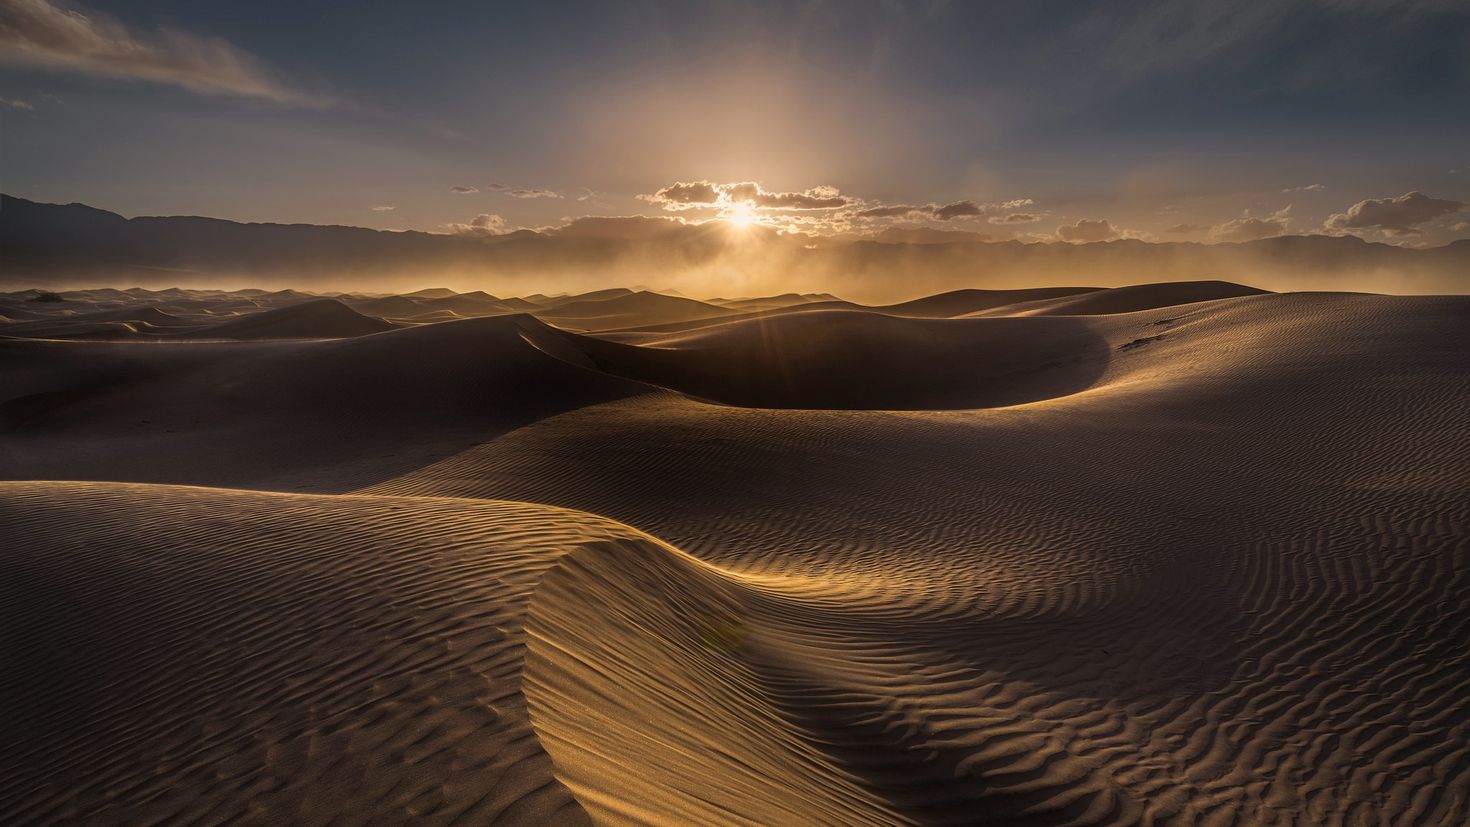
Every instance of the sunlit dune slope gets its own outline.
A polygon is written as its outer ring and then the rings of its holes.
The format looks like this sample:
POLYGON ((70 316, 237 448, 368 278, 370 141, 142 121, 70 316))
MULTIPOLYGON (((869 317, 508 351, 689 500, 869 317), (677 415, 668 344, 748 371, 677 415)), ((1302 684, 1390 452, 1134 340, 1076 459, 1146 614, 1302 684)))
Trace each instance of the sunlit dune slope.
POLYGON ((545 506, 444 500, 307 496, 100 483, 0 483, 0 520, 5 526, 0 601, 6 667, 0 676, 7 726, 0 752, 0 811, 6 824, 256 823, 587 824, 587 818, 561 785, 530 727, 521 690, 524 606, 545 569, 567 552, 587 544, 650 542, 616 523, 545 506))

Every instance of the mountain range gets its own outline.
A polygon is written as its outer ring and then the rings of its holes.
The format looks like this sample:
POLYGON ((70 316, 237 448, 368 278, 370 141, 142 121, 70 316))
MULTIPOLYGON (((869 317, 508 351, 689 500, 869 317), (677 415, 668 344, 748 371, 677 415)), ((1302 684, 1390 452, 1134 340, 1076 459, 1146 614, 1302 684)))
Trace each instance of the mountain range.
POLYGON ((512 294, 544 289, 587 290, 638 281, 704 295, 750 295, 788 291, 838 291, 859 301, 895 301, 958 287, 1020 287, 1071 282, 1110 285, 1177 279, 1226 279, 1273 289, 1330 289, 1414 293, 1462 293, 1470 286, 1470 239, 1423 249, 1366 241, 1355 236, 1293 235, 1235 244, 1123 240, 1078 244, 937 239, 937 243, 792 235, 764 228, 734 229, 720 222, 687 224, 660 217, 587 217, 556 228, 495 234, 454 234, 297 224, 248 223, 194 216, 129 218, 82 204, 45 204, 3 194, 0 198, 0 286, 55 287, 107 284, 210 286, 237 284, 315 289, 408 289, 431 284, 512 294))

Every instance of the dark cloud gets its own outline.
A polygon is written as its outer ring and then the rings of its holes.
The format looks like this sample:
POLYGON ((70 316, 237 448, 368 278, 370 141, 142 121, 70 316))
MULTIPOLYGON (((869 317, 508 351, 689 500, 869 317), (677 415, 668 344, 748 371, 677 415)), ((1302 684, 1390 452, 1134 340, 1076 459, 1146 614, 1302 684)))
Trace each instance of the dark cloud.
POLYGON ((221 39, 196 35, 165 27, 150 35, 135 33, 116 20, 95 11, 60 7, 47 0, 3 0, 0 4, 0 59, 97 75, 163 83, 201 93, 228 95, 267 100, 282 104, 325 106, 331 103, 325 98, 288 87, 256 58, 221 39))
POLYGON ((1190 223, 1181 223, 1170 226, 1163 231, 1169 234, 1187 234, 1206 231, 1212 228, 1208 226, 1190 223))
POLYGON ((933 208, 932 217, 941 221, 947 221, 959 218, 971 218, 983 215, 988 211, 986 207, 969 200, 964 200, 933 208))
POLYGON ((478 188, 471 186, 452 186, 449 191, 456 194, 473 194, 479 192, 478 188))
POLYGON ((1070 225, 1062 225, 1057 228, 1056 235, 1060 240, 1070 242, 1094 242, 1111 240, 1120 237, 1121 232, 1106 219, 1081 219, 1070 225))
POLYGON ((1369 199, 1356 203, 1344 213, 1334 214, 1325 221, 1325 227, 1332 230, 1359 230, 1378 229, 1393 235, 1414 235, 1420 232, 1418 226, 1433 220, 1463 210, 1470 204, 1453 200, 1432 198, 1420 192, 1414 191, 1395 198, 1369 199))
POLYGON ((707 181, 688 182, 680 182, 663 188, 651 195, 638 196, 643 200, 661 205, 665 209, 674 210, 700 206, 713 206, 719 199, 721 194, 717 185, 707 181))
MULTIPOLYGON (((853 214, 861 219, 930 219, 944 221, 958 219, 970 219, 984 215, 989 208, 971 201, 954 201, 952 204, 897 204, 887 207, 868 207, 853 214)), ((1029 198, 1025 198, 1025 203, 1030 203, 1029 198)))

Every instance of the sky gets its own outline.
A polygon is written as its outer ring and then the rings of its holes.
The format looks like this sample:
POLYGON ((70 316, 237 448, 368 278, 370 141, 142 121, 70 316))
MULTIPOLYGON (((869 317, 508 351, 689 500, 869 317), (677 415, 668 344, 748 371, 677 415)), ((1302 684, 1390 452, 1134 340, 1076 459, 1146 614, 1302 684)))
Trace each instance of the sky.
POLYGON ((38 201, 81 202, 127 215, 205 215, 231 219, 484 234, 563 225, 579 217, 638 215, 762 224, 788 232, 896 239, 958 237, 1073 242, 1136 238, 1152 241, 1243 241, 1289 233, 1351 234, 1391 243, 1430 247, 1470 236, 1470 8, 1464 0, 1392 0, 917 2, 422 2, 250 2, 0 0, 0 191, 38 201))

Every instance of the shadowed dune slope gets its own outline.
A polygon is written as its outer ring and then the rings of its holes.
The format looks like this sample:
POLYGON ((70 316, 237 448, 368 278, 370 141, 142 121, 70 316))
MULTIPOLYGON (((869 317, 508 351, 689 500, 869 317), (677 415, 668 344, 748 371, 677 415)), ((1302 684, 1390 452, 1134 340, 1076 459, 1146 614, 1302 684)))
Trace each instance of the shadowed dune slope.
POLYGON ((335 299, 316 299, 256 313, 221 323, 196 332, 191 336, 203 338, 246 339, 318 339, 354 337, 393 329, 397 326, 380 318, 364 315, 335 299))
POLYGON ((1220 299, 1264 294, 1269 291, 1243 285, 1220 281, 1197 281, 1193 282, 1172 282, 1093 290, 1077 294, 997 305, 980 312, 976 315, 1096 315, 1125 313, 1220 299))
POLYGON ((1074 392, 1088 386, 1107 364, 1107 346, 1080 320, 1052 319, 920 320, 853 311, 807 311, 711 326, 635 346, 585 337, 573 340, 603 370, 727 404, 777 408, 951 409, 1010 405, 1074 392))
POLYGON ((652 391, 649 387, 573 364, 580 354, 547 355, 565 347, 564 335, 525 315, 448 322, 347 339, 312 341, 119 344, 25 341, 0 343, 0 478, 77 478, 242 486, 282 485, 340 491, 344 480, 390 474, 529 422, 581 406, 652 391))
POLYGON ((143 322, 159 326, 186 326, 194 323, 189 320, 183 319, 152 304, 133 307, 125 307, 108 310, 80 313, 68 318, 79 321, 110 321, 143 322))
POLYGON ((1006 290, 963 289, 924 297, 896 304, 873 307, 875 311, 893 315, 939 318, 950 318, 993 308, 1024 302, 1049 300, 1072 297, 1097 291, 1097 287, 1055 287, 1006 290))
POLYGON ((1020 302, 1045 300, 1057 297, 1066 297, 1098 290, 1086 287, 1060 287, 1004 290, 964 289, 938 294, 896 304, 871 306, 858 304, 821 294, 808 297, 791 295, 774 297, 770 300, 751 299, 736 302, 726 301, 718 302, 732 311, 729 315, 697 318, 658 323, 632 323, 625 327, 597 329, 599 338, 641 344, 661 338, 657 335, 685 332, 728 322, 763 319, 787 314, 817 311, 850 310, 872 312, 890 316, 921 318, 954 318, 1020 302))
POLYGON ((648 325, 711 318, 733 313, 731 309, 691 299, 643 291, 604 298, 582 298, 570 302, 554 304, 546 308, 533 311, 538 317, 560 326, 583 330, 607 330, 637 325, 648 325))

